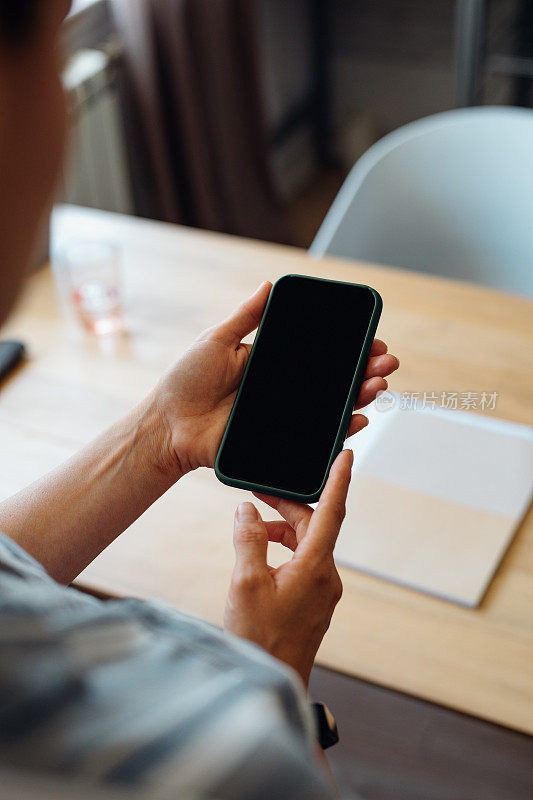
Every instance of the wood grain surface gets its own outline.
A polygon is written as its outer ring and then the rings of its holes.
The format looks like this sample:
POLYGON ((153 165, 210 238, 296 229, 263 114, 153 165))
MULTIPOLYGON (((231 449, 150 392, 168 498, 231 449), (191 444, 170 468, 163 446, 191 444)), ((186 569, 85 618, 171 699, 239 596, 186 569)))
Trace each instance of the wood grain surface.
MULTIPOLYGON (((523 299, 485 289, 400 270, 333 259, 313 261, 301 250, 67 207, 55 219, 56 240, 95 239, 119 243, 122 252, 128 333, 119 340, 95 340, 74 327, 59 309, 50 268, 35 274, 21 303, 3 333, 26 341, 30 360, 3 385, 0 392, 0 492, 4 497, 63 459, 121 415, 150 388, 164 370, 202 329, 223 318, 262 281, 292 272, 371 284, 383 295, 384 311, 378 334, 401 359, 401 370, 391 379, 391 388, 401 392, 499 392, 495 416, 530 424, 533 416, 533 304, 523 299)), ((343 570, 344 595, 318 657, 320 664, 532 734, 533 730, 533 517, 531 508, 479 609, 470 610, 349 570, 343 570)), ((85 571, 79 581, 93 589, 109 593, 162 598, 186 611, 220 624, 233 561, 231 537, 234 508, 245 493, 220 485, 211 471, 201 470, 185 477, 85 571)))

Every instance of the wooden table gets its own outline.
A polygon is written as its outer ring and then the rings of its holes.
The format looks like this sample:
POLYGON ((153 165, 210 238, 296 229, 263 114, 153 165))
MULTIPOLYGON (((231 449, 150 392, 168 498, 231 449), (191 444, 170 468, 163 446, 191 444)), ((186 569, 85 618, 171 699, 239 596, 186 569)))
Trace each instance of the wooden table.
MULTIPOLYGON (((533 411, 533 305, 524 299, 405 271, 331 259, 315 261, 299 250, 67 207, 55 217, 57 237, 87 237, 118 242, 124 253, 128 335, 118 342, 93 339, 72 328, 58 311, 51 271, 46 268, 33 277, 23 301, 3 333, 26 340, 31 360, 4 385, 0 394, 0 494, 5 497, 74 451, 140 399, 162 372, 202 329, 216 322, 263 281, 291 272, 364 282, 375 286, 385 299, 380 334, 401 359, 401 370, 390 383, 398 391, 499 391, 496 416, 531 424, 533 411)), ((320 664, 533 734, 533 515, 531 508, 479 610, 470 610, 349 570, 343 570, 344 595, 319 655, 320 664)), ((243 494, 218 483, 211 471, 201 470, 184 478, 85 571, 79 580, 88 587, 108 593, 163 598, 181 609, 219 624, 233 562, 231 538, 233 511, 243 494)))

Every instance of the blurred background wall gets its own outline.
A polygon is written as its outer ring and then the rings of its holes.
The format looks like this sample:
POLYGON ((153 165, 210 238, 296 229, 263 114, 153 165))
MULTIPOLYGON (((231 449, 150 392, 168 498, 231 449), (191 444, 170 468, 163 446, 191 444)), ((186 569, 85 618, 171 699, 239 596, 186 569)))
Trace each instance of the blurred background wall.
POLYGON ((221 0, 215 4, 168 0, 77 0, 67 27, 65 46, 71 59, 67 73, 75 119, 71 166, 65 178, 65 196, 69 201, 217 229, 308 246, 350 167, 369 146, 387 132, 420 117, 460 105, 493 104, 530 105, 533 70, 533 14, 529 0, 338 0, 221 0), (190 55, 187 80, 203 75, 186 97, 180 89, 179 54, 185 51, 190 55), (137 31, 127 31, 116 8, 122 6, 148 21, 137 31), (130 66, 137 61, 143 78, 153 69, 157 75, 140 90, 132 86, 130 66), (169 190, 175 196, 174 212, 166 214, 156 196, 169 190), (193 105, 202 106, 186 142, 183 134, 193 105), (161 34, 161 15, 174 24, 175 40, 161 34), (134 169, 142 162, 149 188, 141 189, 134 169), (160 130, 149 159, 143 154, 156 126, 160 130), (160 122, 145 111, 158 96, 160 122), (79 51, 88 49, 105 53, 104 62, 79 51), (137 93, 138 108, 132 119, 131 99, 137 93), (145 127, 144 141, 136 134, 145 127), (219 18, 210 18, 215 5, 219 18), (160 173, 162 183, 151 180, 160 173), (205 148, 197 154, 199 140, 205 148))

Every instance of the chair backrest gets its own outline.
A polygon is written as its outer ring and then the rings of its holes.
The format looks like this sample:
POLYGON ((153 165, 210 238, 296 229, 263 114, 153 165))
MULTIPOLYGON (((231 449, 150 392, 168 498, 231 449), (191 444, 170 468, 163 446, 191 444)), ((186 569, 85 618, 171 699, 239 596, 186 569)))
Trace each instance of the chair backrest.
POLYGON ((501 106, 470 108, 445 112, 411 123, 386 136, 369 149, 354 166, 329 211, 310 249, 311 254, 318 257, 331 254, 440 274, 533 296, 533 110, 501 106))

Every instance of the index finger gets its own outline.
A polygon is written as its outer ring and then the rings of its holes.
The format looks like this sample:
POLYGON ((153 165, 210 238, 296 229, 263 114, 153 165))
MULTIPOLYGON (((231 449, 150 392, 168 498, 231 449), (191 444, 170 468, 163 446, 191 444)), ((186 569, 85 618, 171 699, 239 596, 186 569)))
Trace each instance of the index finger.
POLYGON ((344 449, 338 456, 331 468, 329 478, 323 491, 318 505, 312 516, 305 538, 300 547, 300 555, 316 558, 321 560, 333 554, 334 547, 345 515, 345 507, 347 494, 351 478, 351 471, 353 463, 353 451, 344 449))
POLYGON ((289 524, 294 530, 296 534, 298 543, 303 538, 308 523, 314 513, 308 505, 276 497, 254 492, 254 495, 260 500, 278 512, 289 524))

